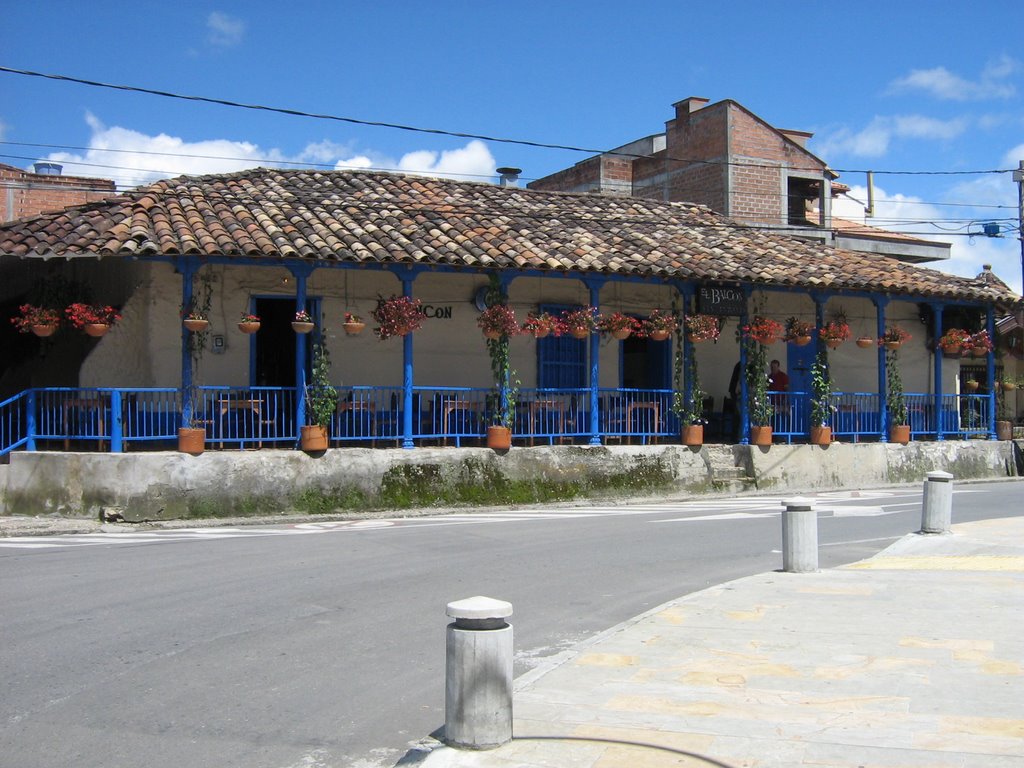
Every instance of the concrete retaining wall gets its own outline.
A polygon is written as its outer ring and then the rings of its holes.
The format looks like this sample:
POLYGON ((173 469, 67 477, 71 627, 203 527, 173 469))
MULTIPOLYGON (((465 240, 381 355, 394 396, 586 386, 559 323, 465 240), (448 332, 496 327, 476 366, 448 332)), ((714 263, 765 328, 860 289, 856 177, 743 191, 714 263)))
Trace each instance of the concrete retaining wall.
POLYGON ((630 497, 657 494, 680 495, 749 489, 784 492, 876 486, 922 480, 928 471, 944 469, 959 479, 994 478, 1021 475, 1020 448, 1012 442, 980 441, 914 442, 907 446, 879 444, 834 444, 828 447, 775 445, 768 449, 732 446, 732 457, 747 479, 718 481, 709 450, 723 451, 721 446, 692 450, 679 446, 554 447, 515 448, 504 456, 482 448, 420 448, 413 450, 334 449, 317 458, 295 451, 209 452, 197 457, 175 452, 120 454, 16 452, 0 477, 0 513, 7 515, 52 515, 91 518, 113 513, 133 521, 208 517, 399 509, 440 505, 528 503, 585 497, 630 497))

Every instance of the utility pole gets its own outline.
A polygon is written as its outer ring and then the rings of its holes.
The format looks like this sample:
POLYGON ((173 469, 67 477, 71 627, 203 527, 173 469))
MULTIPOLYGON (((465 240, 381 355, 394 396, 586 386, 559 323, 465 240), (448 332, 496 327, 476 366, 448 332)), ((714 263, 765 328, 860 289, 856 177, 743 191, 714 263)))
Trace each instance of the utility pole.
POLYGON ((1021 252, 1022 288, 1022 295, 1024 295, 1024 159, 1019 162, 1019 169, 1013 172, 1013 180, 1018 183, 1019 199, 1019 221, 1018 238, 1020 242, 1021 252))

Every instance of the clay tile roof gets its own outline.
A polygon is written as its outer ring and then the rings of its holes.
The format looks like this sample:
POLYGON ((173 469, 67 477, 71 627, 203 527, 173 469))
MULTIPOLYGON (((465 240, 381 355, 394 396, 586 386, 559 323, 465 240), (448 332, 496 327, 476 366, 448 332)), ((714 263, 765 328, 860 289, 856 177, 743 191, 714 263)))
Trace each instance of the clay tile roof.
POLYGON ((0 256, 103 255, 146 257, 189 255, 230 258, 303 259, 325 262, 440 264, 468 268, 529 269, 641 276, 657 280, 675 279, 883 293, 1014 306, 1020 299, 1004 285, 985 279, 962 278, 880 256, 841 250, 746 227, 695 204, 658 202, 629 197, 551 192, 386 173, 255 169, 232 174, 174 178, 102 201, 0 224, 0 256))

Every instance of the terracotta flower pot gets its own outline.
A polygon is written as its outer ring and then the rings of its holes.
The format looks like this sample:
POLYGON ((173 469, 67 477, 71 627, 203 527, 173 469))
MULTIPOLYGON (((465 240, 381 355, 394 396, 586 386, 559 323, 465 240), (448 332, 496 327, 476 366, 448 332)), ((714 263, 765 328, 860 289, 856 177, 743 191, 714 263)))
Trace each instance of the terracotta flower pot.
POLYGON ((311 322, 292 321, 291 326, 296 333, 303 334, 307 334, 313 331, 315 324, 311 322))
POLYGON ((969 380, 964 383, 964 390, 970 392, 976 392, 979 388, 979 382, 975 380, 969 380))
POLYGON ((87 335, 91 337, 101 337, 107 333, 110 327, 108 324, 103 324, 93 323, 84 325, 84 330, 87 335))
POLYGON ((618 330, 611 331, 612 338, 619 340, 623 340, 627 338, 631 335, 631 329, 622 329, 618 330))
POLYGON ((988 349, 984 347, 975 347, 971 349, 971 356, 977 358, 985 357, 988 353, 988 349))
POLYGON ((1012 391, 1016 390, 1016 383, 1014 382, 1007 381, 1001 383, 1000 386, 1003 391, 1012 391))
POLYGON ((492 330, 486 330, 482 333, 486 339, 493 340, 497 340, 501 338, 501 332, 492 330))
POLYGON ((184 427, 178 429, 178 451, 197 456, 203 453, 205 449, 205 442, 206 432, 204 428, 184 427))
POLYGON ((814 445, 829 445, 831 442, 831 428, 827 426, 812 426, 810 432, 810 443, 814 445))
POLYGON ((768 426, 750 426, 750 443, 757 446, 770 446, 772 443, 772 427, 768 426))
POLYGON ((1012 440, 1013 424, 1009 421, 996 421, 996 436, 998 440, 1012 440))
POLYGON ((510 449, 511 445, 511 428, 500 426, 490 426, 487 428, 486 443, 486 447, 499 451, 506 451, 510 449))
POLYGON ((56 332, 58 326, 54 324, 52 325, 35 325, 31 326, 32 333, 39 337, 48 337, 52 335, 56 332))
POLYGON ((585 339, 589 337, 591 333, 589 329, 583 328, 574 328, 569 331, 572 336, 577 339, 585 339))
POLYGON ((187 318, 183 320, 184 326, 191 332, 198 332, 205 331, 209 326, 209 320, 205 319, 193 319, 187 318))
POLYGON ((837 349, 841 346, 842 342, 841 340, 834 339, 830 339, 825 342, 829 349, 837 349))
POLYGON ((910 442, 910 425, 895 425, 890 428, 889 438, 890 442, 906 445, 910 442))
POLYGON ((327 450, 328 446, 328 433, 326 428, 319 425, 305 425, 300 428, 300 446, 302 451, 309 452, 318 452, 327 450))
POLYGON ((862 336, 857 339, 855 343, 860 348, 869 348, 875 345, 875 340, 871 337, 866 336, 862 336))
POLYGON ((343 328, 346 334, 352 336, 360 334, 365 328, 366 323, 360 322, 347 322, 343 324, 343 328))
POLYGON ((898 349, 902 346, 902 342, 898 341, 887 341, 883 343, 887 350, 894 350, 898 349))
POLYGON ((797 336, 792 339, 792 343, 796 346, 802 347, 807 345, 811 342, 812 338, 811 336, 802 336, 797 336))
POLYGON ((251 334, 256 333, 262 324, 258 322, 239 322, 238 327, 241 332, 245 334, 251 334))
POLYGON ((704 429, 703 425, 698 424, 696 425, 685 425, 682 429, 682 443, 687 446, 699 446, 703 444, 703 435, 704 429))
POLYGON ((958 345, 944 345, 940 347, 944 357, 953 359, 961 357, 961 347, 958 345))
POLYGON ((535 330, 533 334, 536 339, 544 338, 548 336, 551 330, 545 328, 535 330))
POLYGON ((663 341, 669 338, 670 332, 666 330, 652 330, 649 334, 649 338, 654 341, 663 341))

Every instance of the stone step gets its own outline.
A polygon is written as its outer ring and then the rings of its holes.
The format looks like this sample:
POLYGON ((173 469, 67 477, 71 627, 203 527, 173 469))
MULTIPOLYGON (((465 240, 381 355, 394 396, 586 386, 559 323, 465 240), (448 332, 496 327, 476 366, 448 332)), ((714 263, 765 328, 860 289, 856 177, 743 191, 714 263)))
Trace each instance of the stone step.
POLYGON ((743 468, 734 466, 728 467, 716 466, 712 466, 711 471, 712 481, 718 481, 747 479, 747 474, 743 468))

